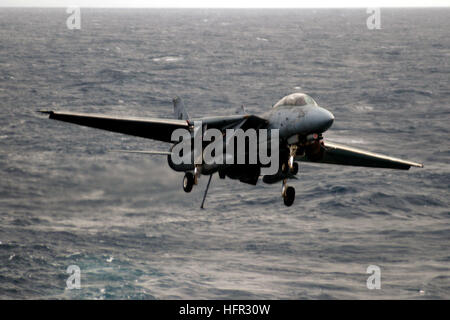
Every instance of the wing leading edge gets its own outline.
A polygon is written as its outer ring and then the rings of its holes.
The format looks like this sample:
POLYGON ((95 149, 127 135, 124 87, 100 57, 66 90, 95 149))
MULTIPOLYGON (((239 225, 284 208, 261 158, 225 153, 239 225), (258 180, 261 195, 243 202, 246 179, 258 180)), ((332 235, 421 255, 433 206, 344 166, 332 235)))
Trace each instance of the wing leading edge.
POLYGON ((368 167, 386 168, 408 170, 411 166, 423 168, 423 164, 403 160, 396 158, 374 153, 359 149, 338 144, 330 142, 323 142, 319 156, 309 157, 306 155, 296 157, 296 160, 331 164, 368 167))
POLYGON ((146 138, 167 142, 171 142, 171 135, 173 131, 179 128, 189 129, 189 124, 186 120, 170 119, 144 118, 121 118, 117 117, 93 114, 76 113, 49 111, 41 111, 39 112, 49 114, 49 118, 57 120, 100 129, 146 138))

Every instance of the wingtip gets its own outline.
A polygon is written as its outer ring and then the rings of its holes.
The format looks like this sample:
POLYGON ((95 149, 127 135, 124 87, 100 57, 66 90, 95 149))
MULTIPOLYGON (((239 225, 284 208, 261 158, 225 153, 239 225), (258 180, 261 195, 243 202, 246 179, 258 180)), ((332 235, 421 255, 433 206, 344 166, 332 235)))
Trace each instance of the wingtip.
POLYGON ((53 114, 53 111, 49 110, 36 110, 36 112, 44 114, 51 114, 49 115, 53 114))
POLYGON ((420 163, 412 163, 411 166, 419 168, 424 168, 424 164, 420 163))

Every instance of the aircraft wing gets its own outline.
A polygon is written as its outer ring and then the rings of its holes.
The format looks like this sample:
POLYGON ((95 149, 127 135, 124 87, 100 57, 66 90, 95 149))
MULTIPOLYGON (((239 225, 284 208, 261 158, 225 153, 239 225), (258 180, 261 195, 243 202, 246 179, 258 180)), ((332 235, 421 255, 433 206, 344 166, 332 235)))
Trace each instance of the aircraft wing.
MULTIPOLYGON (((49 114, 49 118, 52 119, 104 130, 167 142, 171 142, 171 136, 173 131, 180 128, 189 129, 194 125, 194 120, 163 119, 159 118, 126 118, 105 115, 67 112, 47 111, 38 111, 45 114, 49 114)), ((238 115, 234 116, 221 116, 197 119, 209 128, 216 128, 221 130, 238 126, 244 129, 247 127, 259 128, 263 126, 268 122, 264 119, 253 115, 238 115)))
POLYGON ((179 128, 189 129, 189 123, 185 120, 168 119, 146 118, 126 118, 93 114, 78 113, 47 111, 41 111, 39 112, 49 114, 49 118, 62 121, 76 124, 125 134, 167 142, 171 142, 171 135, 173 131, 179 128))
POLYGON ((295 160, 342 165, 357 166, 369 167, 386 168, 408 170, 411 166, 418 167, 423 167, 423 164, 407 161, 392 157, 366 151, 359 149, 338 144, 330 142, 323 142, 319 153, 312 156, 304 155, 295 157, 295 160))

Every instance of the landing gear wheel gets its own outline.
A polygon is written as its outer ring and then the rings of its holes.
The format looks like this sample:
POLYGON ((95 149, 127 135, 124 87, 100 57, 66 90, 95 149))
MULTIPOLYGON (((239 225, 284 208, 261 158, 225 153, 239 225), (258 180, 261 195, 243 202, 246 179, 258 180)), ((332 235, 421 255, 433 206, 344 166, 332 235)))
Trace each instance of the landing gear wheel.
POLYGON ((183 179, 183 187, 184 191, 188 193, 192 190, 194 183, 194 175, 190 172, 186 172, 186 173, 183 179))
POLYGON ((294 187, 290 186, 288 186, 285 191, 283 195, 283 200, 285 205, 287 206, 291 206, 293 203, 295 199, 295 191, 294 187))

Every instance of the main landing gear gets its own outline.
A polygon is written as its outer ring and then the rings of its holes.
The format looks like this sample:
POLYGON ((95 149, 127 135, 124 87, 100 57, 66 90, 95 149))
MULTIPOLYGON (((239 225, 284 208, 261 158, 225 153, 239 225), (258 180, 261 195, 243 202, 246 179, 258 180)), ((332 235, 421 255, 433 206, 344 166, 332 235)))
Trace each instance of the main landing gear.
MULTIPOLYGON (((193 173, 189 171, 185 173, 185 175, 183 179, 183 187, 184 191, 188 193, 192 191, 193 186, 197 184, 198 183, 198 179, 200 175, 200 168, 196 167, 193 173)), ((209 187, 211 182, 212 176, 214 174, 210 174, 208 182, 204 193, 202 202, 200 208, 203 209, 209 187)))
MULTIPOLYGON (((294 144, 289 146, 289 156, 288 161, 282 164, 282 171, 284 174, 288 174, 297 175, 299 168, 298 163, 294 162, 295 157, 297 152, 297 145, 294 144)), ((282 185, 282 195, 285 206, 291 206, 295 199, 295 191, 294 187, 287 185, 287 178, 284 178, 282 185)))
POLYGON ((194 175, 190 172, 186 172, 183 181, 183 187, 184 191, 188 193, 191 192, 192 189, 195 181, 194 175))
POLYGON ((194 170, 194 172, 186 172, 184 177, 183 180, 183 187, 184 191, 188 193, 192 191, 193 185, 197 185, 199 176, 200 176, 201 168, 200 168, 196 166, 194 170))

